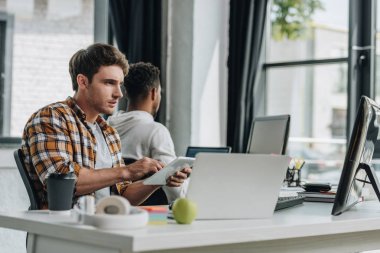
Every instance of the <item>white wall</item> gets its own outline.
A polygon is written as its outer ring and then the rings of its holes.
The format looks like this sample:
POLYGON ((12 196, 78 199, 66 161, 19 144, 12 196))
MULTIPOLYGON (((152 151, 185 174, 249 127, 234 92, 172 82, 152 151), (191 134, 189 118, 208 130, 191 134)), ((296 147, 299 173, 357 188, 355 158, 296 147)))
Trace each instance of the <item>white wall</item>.
MULTIPOLYGON (((13 152, 16 148, 0 148, 0 197, 1 199, 0 212, 7 211, 27 210, 30 204, 28 196, 20 175, 16 167, 13 157, 13 152)), ((26 232, 0 228, 0 253, 22 253, 26 252, 25 245, 26 232)))
POLYGON ((168 32, 167 55, 167 78, 166 82, 167 90, 167 99, 166 103, 167 113, 167 125, 173 139, 177 155, 183 155, 190 142, 191 131, 191 107, 192 73, 193 28, 193 1, 184 1, 168 0, 168 32))
POLYGON ((167 103, 168 113, 168 127, 172 135, 176 149, 177 155, 183 155, 188 145, 211 146, 224 146, 226 141, 227 95, 227 79, 228 23, 229 1, 209 0, 169 1, 168 30, 169 30, 167 64, 167 75, 168 99, 167 103))
POLYGON ((227 60, 228 50, 227 46, 228 34, 228 1, 212 0, 194 0, 194 35, 193 48, 192 107, 192 129, 191 144, 203 146, 218 146, 225 145, 226 139, 226 135, 227 89, 227 60))

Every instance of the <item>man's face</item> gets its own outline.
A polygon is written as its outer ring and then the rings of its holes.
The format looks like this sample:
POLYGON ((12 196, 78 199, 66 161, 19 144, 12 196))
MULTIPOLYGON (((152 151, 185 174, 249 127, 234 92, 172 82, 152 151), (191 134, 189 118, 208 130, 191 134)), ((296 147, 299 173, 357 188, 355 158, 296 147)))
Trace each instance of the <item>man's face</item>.
POLYGON ((97 113, 110 114, 115 110, 118 101, 123 95, 121 90, 121 86, 124 79, 124 75, 121 67, 114 65, 109 66, 101 66, 96 74, 93 76, 92 81, 87 87, 86 98, 88 104, 93 111, 97 113))

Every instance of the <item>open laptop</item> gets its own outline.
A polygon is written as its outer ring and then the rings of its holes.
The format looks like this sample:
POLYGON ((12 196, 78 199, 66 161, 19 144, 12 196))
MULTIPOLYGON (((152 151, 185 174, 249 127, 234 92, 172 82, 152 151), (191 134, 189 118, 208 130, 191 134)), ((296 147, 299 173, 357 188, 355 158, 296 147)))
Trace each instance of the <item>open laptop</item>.
POLYGON ((225 147, 207 147, 193 146, 189 146, 187 149, 185 157, 194 157, 199 153, 230 153, 231 151, 231 147, 227 146, 225 147))
MULTIPOLYGON (((255 118, 252 124, 249 141, 247 148, 247 153, 254 154, 279 154, 285 155, 288 140, 290 123, 290 115, 277 115, 275 116, 269 116, 259 117, 255 118)), ((280 192, 280 196, 277 203, 275 210, 279 210, 290 207, 298 205, 303 203, 304 197, 297 195, 297 191, 291 190, 293 191, 285 190, 280 192)))
POLYGON ((290 119, 290 115, 278 115, 276 116, 271 116, 259 117, 255 118, 252 124, 251 129, 250 136, 247 148, 247 153, 254 154, 285 154, 288 139, 289 131, 290 119))
POLYGON ((229 154, 213 153, 199 153, 194 163, 192 172, 186 197, 195 202, 198 207, 198 212, 197 219, 240 219, 263 218, 272 217, 278 196, 290 159, 289 157, 280 155, 229 154))

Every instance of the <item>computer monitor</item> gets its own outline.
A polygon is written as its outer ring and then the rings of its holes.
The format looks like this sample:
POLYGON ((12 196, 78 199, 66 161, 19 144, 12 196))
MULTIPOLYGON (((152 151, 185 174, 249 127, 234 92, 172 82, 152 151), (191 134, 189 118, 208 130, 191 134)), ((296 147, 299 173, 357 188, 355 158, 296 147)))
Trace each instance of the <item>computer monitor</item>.
POLYGON ((290 119, 290 115, 278 115, 274 116, 257 117, 253 120, 249 139, 247 147, 247 153, 256 154, 277 154, 281 155, 285 154, 288 139, 289 131, 290 119))
POLYGON ((195 157, 197 153, 230 153, 231 151, 231 147, 228 146, 224 147, 200 147, 190 146, 187 148, 186 157, 195 157))
POLYGON ((332 211, 332 215, 338 215, 349 209, 361 200, 362 189, 366 183, 371 183, 380 201, 379 183, 374 170, 371 164, 372 157, 375 149, 376 142, 380 139, 379 135, 380 117, 380 107, 374 101, 367 97, 362 96, 357 113, 346 154, 344 163, 332 211))

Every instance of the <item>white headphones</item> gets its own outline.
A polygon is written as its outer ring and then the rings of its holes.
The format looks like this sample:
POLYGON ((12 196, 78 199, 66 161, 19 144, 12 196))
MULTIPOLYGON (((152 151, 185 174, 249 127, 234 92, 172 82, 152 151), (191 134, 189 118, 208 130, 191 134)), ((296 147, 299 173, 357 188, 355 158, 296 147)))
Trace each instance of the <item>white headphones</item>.
POLYGON ((130 203, 126 198, 119 196, 115 195, 113 196, 107 197, 100 200, 96 206, 96 214, 101 214, 120 215, 127 215, 130 213, 131 207, 130 203))

